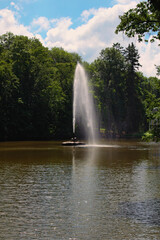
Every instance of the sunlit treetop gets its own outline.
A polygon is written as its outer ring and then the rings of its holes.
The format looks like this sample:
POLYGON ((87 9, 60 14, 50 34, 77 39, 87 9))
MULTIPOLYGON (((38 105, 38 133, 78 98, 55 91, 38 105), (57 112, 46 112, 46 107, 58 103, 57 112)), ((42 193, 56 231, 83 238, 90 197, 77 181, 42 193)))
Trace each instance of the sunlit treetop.
POLYGON ((156 39, 160 40, 160 7, 158 1, 160 0, 150 0, 148 1, 144 1, 138 4, 137 4, 136 8, 131 9, 123 14, 123 15, 119 17, 121 21, 119 25, 117 27, 115 32, 118 33, 122 31, 123 32, 129 37, 135 37, 136 34, 138 37, 138 41, 143 41, 143 38, 147 43, 148 41, 148 37, 147 33, 151 36, 150 40, 152 43, 156 39))

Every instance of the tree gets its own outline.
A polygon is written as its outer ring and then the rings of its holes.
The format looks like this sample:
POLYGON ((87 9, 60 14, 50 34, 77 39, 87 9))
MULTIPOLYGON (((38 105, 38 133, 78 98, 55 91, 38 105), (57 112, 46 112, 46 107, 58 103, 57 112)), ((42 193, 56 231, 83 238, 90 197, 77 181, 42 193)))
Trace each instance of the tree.
POLYGON ((160 11, 160 7, 159 0, 149 0, 150 4, 152 4, 155 10, 160 11))
POLYGON ((58 115, 57 130, 57 136, 58 138, 62 138, 62 128, 63 130, 63 136, 65 137, 69 136, 72 137, 72 105, 73 85, 74 73, 77 61, 81 58, 76 54, 66 52, 63 48, 58 48, 54 47, 56 48, 51 49, 50 53, 54 63, 54 67, 57 69, 56 76, 59 85, 61 89, 61 96, 63 96, 63 100, 62 105, 58 104, 58 108, 57 111, 58 115))
POLYGON ((111 48, 107 48, 101 51, 100 56, 91 65, 91 69, 92 73, 91 76, 96 98, 98 103, 101 114, 101 126, 107 130, 107 135, 117 134, 121 134, 123 127, 123 123, 125 114, 125 101, 124 97, 125 85, 124 79, 125 61, 124 57, 121 53, 122 47, 115 45, 111 48))
POLYGON ((17 97, 19 84, 18 78, 16 76, 12 71, 12 64, 8 63, 1 59, 0 64, 0 140, 7 140, 8 136, 10 136, 10 138, 16 134, 16 126, 17 122, 16 115, 16 107, 15 109, 17 97), (9 130, 12 129, 11 131, 9 130))
MULTIPOLYGON (((147 43, 149 37, 145 34, 148 33, 151 37, 151 42, 155 41, 155 39, 156 39, 160 40, 160 7, 159 0, 148 0, 137 4, 136 8, 130 10, 120 17, 121 22, 120 23, 117 27, 116 31, 115 32, 117 33, 121 31, 122 31, 129 37, 133 37, 138 34, 138 41, 142 41, 144 38, 147 43)), ((146 94, 147 98, 145 98, 144 103, 145 108, 147 117, 149 121, 153 121, 157 123, 158 120, 159 122, 160 110, 159 105, 157 105, 157 98, 159 103, 159 98, 154 94, 149 91, 146 94), (156 108, 156 112, 154 111, 156 108)), ((156 124, 152 126, 153 139, 155 137, 156 139, 160 138, 160 127, 157 128, 157 124, 156 124)), ((156 66, 158 76, 160 73, 160 66, 156 66)), ((144 87, 144 91, 146 92, 146 90, 144 87)))
POLYGON ((0 36, 0 117, 0 140, 20 140, 61 138, 70 137, 72 132, 72 89, 74 72, 77 60, 81 60, 78 54, 66 52, 62 49, 55 48, 51 50, 43 46, 39 40, 34 38, 30 39, 24 36, 16 36, 8 32, 7 34, 0 36))
POLYGON ((90 73, 92 81, 94 88, 94 94, 98 104, 101 114, 101 127, 107 129, 107 136, 113 135, 113 136, 117 135, 121 136, 125 134, 133 134, 138 132, 143 123, 144 108, 142 103, 142 99, 140 83, 140 77, 137 72, 140 66, 139 61, 139 56, 138 52, 133 43, 129 45, 126 49, 122 47, 119 43, 114 44, 112 48, 107 48, 101 51, 100 55, 90 66, 90 73))
POLYGON ((119 17, 121 21, 119 25, 117 27, 115 32, 118 33, 122 31, 129 37, 133 37, 138 34, 138 40, 141 41, 145 38, 145 41, 148 41, 148 36, 147 38, 146 33, 148 33, 152 36, 151 40, 152 42, 156 39, 160 40, 160 16, 159 1, 153 1, 149 0, 151 1, 144 1, 137 4, 136 8, 132 9, 131 9, 119 17))
POLYGON ((151 78, 145 78, 142 84, 143 84, 142 89, 143 87, 143 91, 142 93, 143 97, 143 101, 148 122, 149 127, 149 131, 146 132, 145 135, 144 139, 146 140, 156 140, 156 141, 160 140, 160 82, 158 78, 154 77, 149 77, 151 78))
POLYGON ((142 118, 143 108, 140 97, 139 80, 137 73, 137 71, 141 65, 139 64, 139 60, 140 56, 139 56, 138 52, 133 43, 132 43, 130 44, 129 44, 124 53, 126 64, 126 104, 127 108, 126 117, 126 131, 129 133, 133 133, 138 131, 139 130, 139 126, 141 122, 142 118))

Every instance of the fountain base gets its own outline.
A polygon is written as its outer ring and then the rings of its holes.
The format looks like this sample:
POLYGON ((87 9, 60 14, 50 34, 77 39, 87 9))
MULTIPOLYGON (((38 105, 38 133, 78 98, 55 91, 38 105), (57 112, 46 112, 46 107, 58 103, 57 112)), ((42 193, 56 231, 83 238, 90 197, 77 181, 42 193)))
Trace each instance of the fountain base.
POLYGON ((62 142, 62 145, 67 146, 72 146, 85 145, 86 143, 85 142, 77 141, 76 137, 72 138, 70 141, 62 142))
POLYGON ((62 142, 62 145, 65 146, 75 146, 82 145, 86 145, 86 143, 85 142, 75 141, 77 142, 71 141, 65 141, 67 142, 62 142))

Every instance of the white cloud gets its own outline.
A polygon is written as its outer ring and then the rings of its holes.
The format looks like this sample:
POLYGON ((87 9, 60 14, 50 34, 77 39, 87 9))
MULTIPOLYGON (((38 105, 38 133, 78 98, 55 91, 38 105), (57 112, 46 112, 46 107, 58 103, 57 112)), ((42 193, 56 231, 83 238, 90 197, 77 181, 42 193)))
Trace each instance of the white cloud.
POLYGON ((35 31, 37 32, 40 32, 44 30, 48 30, 50 27, 50 21, 45 17, 40 17, 37 19, 33 19, 33 21, 31 25, 32 28, 39 28, 35 31))
POLYGON ((156 74, 155 64, 159 65, 158 60, 160 56, 157 52, 159 52, 158 44, 153 45, 144 43, 139 43, 136 38, 130 39, 121 33, 117 35, 115 34, 115 30, 120 21, 118 16, 129 10, 130 8, 134 8, 139 1, 117 0, 122 4, 117 4, 111 8, 107 8, 91 9, 87 11, 82 12, 81 16, 85 23, 78 27, 74 29, 72 27, 72 23, 71 19, 60 19, 57 23, 55 27, 50 29, 47 33, 47 36, 45 40, 46 45, 50 48, 55 46, 59 47, 63 47, 66 51, 74 51, 78 53, 82 56, 84 60, 91 62, 97 58, 101 50, 107 47, 111 47, 114 43, 119 42, 123 47, 127 47, 130 42, 134 43, 138 49, 141 57, 140 61, 143 66, 140 70, 147 76, 154 75, 156 74), (127 2, 129 4, 124 4, 127 2))
MULTIPOLYGON (((18 22, 17 13, 7 9, 0 10, 0 35, 1 35, 9 31, 19 35, 25 35, 29 37, 34 37, 33 31, 36 37, 46 46, 50 48, 57 46, 58 47, 62 47, 66 50, 70 52, 77 52, 85 61, 91 62, 97 58, 101 50, 107 47, 111 47, 115 43, 119 42, 123 47, 127 47, 130 42, 133 41, 139 51, 141 57, 140 62, 143 66, 140 70, 147 76, 154 76, 156 73, 155 64, 160 65, 159 61, 160 57, 158 43, 139 43, 136 38, 130 39, 121 33, 117 35, 115 33, 116 26, 119 24, 119 20, 118 16, 122 14, 129 9, 135 7, 139 0, 132 1, 128 0, 116 0, 120 3, 108 8, 103 8, 86 10, 82 12, 81 17, 83 22, 79 27, 73 28, 72 18, 68 18, 52 19, 50 20, 45 17, 39 17, 38 19, 34 19, 29 27, 23 25, 18 22), (46 32, 46 36, 44 40, 40 34, 41 31, 46 32)), ((13 7, 15 2, 12 2, 13 7)))
MULTIPOLYGON (((71 19, 67 18, 60 19, 57 23, 55 27, 51 29, 47 32, 47 36, 45 40, 47 47, 60 46, 60 44, 63 48, 69 51, 75 51, 79 53, 85 60, 90 61, 94 60, 95 58, 102 49, 106 47, 111 47, 113 43, 118 42, 123 42, 122 34, 115 35, 114 31, 119 22, 118 15, 129 9, 132 6, 136 5, 135 1, 130 4, 125 6, 123 5, 116 5, 112 8, 101 8, 96 10, 92 9, 88 11, 84 11, 81 16, 82 16, 83 20, 89 18, 92 14, 92 17, 86 22, 80 26, 74 29, 70 27, 73 25, 71 19)), ((128 43, 129 40, 126 38, 128 43)))
POLYGON ((84 10, 81 15, 82 19, 82 21, 85 21, 86 22, 90 16, 92 16, 96 14, 97 10, 93 8, 89 10, 84 10))
POLYGON ((142 66, 142 67, 141 71, 145 73, 146 76, 155 76, 156 74, 156 69, 155 65, 160 65, 160 53, 159 49, 158 42, 153 42, 155 43, 148 42, 148 44, 144 43, 137 44, 137 47, 139 51, 141 58, 140 57, 140 62, 142 66))
POLYGON ((13 2, 11 2, 10 5, 13 6, 18 12, 20 9, 20 7, 13 2))
MULTIPOLYGON (((51 48, 51 47, 55 46, 60 47, 64 47, 66 50, 66 46, 67 46, 69 42, 69 44, 73 43, 72 35, 74 38, 74 30, 69 28, 72 24, 71 19, 69 18, 61 18, 61 19, 54 21, 52 19, 52 22, 54 22, 56 26, 48 31, 47 34, 47 36, 45 40, 47 46, 51 48), (72 38, 72 42, 71 40, 72 38)), ((75 47, 73 46, 72 46, 73 48, 75 47)), ((67 49, 68 51, 68 46, 67 49)))
POLYGON ((16 20, 14 12, 13 12, 10 10, 6 9, 2 9, 1 11, 0 9, 0 35, 5 34, 7 32, 12 32, 14 34, 21 35, 25 35, 29 37, 33 37, 33 35, 32 33, 28 31, 28 28, 21 24, 16 20))
POLYGON ((34 37, 38 39, 39 39, 39 40, 45 47, 45 43, 44 40, 40 34, 35 34, 35 36, 34 37))

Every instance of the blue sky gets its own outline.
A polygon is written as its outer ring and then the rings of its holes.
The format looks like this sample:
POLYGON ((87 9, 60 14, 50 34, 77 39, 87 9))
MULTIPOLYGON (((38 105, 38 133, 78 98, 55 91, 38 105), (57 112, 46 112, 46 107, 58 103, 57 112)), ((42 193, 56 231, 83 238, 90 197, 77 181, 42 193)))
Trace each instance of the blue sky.
POLYGON ((61 47, 70 52, 76 52, 81 56, 83 60, 90 62, 94 61, 98 57, 101 50, 111 46, 118 41, 123 47, 127 47, 131 41, 135 44, 141 57, 140 62, 142 66, 140 70, 147 76, 154 76, 156 73, 155 65, 159 65, 160 53, 158 43, 150 44, 138 43, 137 38, 131 39, 127 38, 123 33, 116 35, 115 32, 116 27, 120 21, 118 16, 129 10, 130 8, 134 8, 140 0, 15 0, 11 1, 7 0, 0 0, 0 35, 1 35, 9 31, 19 35, 25 35, 31 38, 34 37, 38 38, 43 44, 45 46, 49 48, 56 47, 61 47))
POLYGON ((113 6, 114 2, 114 0, 65 0, 16 0, 12 1, 6 0, 0 0, 0 8, 5 8, 7 7, 8 9, 15 10, 15 8, 19 8, 20 12, 21 10, 20 22, 26 24, 24 25, 29 25, 31 21, 32 22, 33 18, 37 18, 42 16, 46 17, 50 19, 55 18, 67 17, 71 17, 73 20, 75 25, 77 26, 79 18, 81 14, 84 10, 88 10, 92 8, 99 9, 97 8, 104 7, 109 7, 113 6))

